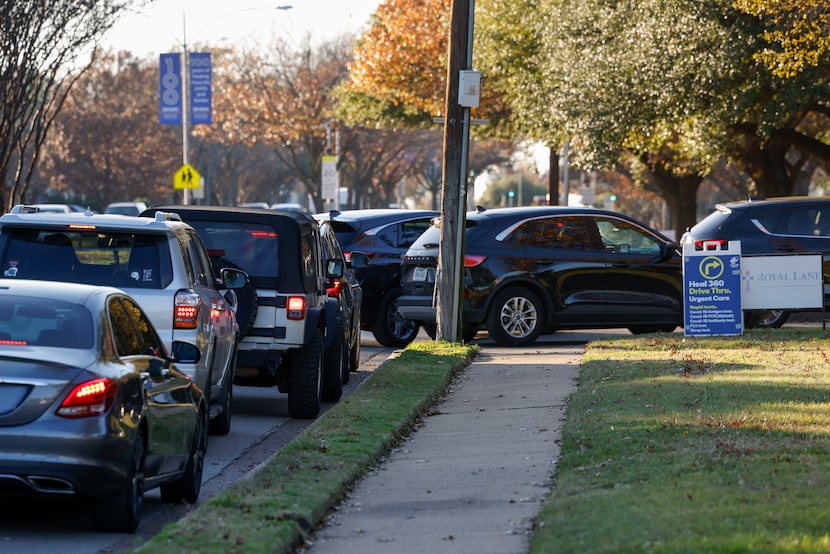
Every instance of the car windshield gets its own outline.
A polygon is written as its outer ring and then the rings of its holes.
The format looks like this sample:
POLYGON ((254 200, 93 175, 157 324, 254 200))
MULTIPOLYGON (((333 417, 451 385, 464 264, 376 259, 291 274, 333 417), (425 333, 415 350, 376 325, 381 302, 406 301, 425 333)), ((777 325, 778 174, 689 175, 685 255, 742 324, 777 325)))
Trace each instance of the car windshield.
POLYGON ((2 296, 0 300, 0 348, 32 345, 84 349, 90 348, 93 343, 93 326, 91 313, 82 306, 48 298, 2 296))
POLYGON ((7 246, 2 257, 3 277, 72 282, 128 288, 142 288, 157 289, 166 287, 173 278, 169 253, 163 236, 123 232, 104 232, 96 229, 86 230, 67 229, 63 232, 52 229, 26 229, 10 229, 7 246))

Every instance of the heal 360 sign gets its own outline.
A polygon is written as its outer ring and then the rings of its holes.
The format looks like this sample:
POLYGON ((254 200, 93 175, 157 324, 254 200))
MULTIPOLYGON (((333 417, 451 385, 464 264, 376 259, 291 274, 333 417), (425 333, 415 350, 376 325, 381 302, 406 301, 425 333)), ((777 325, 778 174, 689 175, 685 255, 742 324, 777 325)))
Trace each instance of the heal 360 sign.
MULTIPOLYGON (((182 84, 181 55, 177 53, 160 54, 160 124, 181 125, 183 122, 183 108, 184 98, 182 84)), ((190 110, 190 123, 195 124, 212 124, 211 66, 210 53, 194 53, 189 54, 190 110)))

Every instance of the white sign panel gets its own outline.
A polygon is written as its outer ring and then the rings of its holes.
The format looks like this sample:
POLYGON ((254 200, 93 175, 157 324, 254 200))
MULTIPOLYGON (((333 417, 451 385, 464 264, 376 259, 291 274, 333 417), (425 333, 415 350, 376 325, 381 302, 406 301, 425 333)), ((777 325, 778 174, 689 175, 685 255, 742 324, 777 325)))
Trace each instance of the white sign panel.
POLYGON ((795 255, 743 256, 741 267, 742 309, 762 310, 771 309, 821 309, 823 304, 822 254, 817 254, 795 255))

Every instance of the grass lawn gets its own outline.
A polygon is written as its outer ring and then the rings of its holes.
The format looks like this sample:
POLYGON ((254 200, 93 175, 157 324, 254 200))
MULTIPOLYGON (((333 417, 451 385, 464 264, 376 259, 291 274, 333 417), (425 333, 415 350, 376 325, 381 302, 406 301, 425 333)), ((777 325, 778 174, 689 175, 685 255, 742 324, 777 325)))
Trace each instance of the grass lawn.
POLYGON ((203 504, 178 522, 167 526, 139 550, 144 552, 248 554, 291 552, 345 496, 351 484, 375 466, 390 449, 409 433, 413 426, 439 399, 454 376, 469 364, 479 347, 441 342, 415 342, 398 357, 388 360, 354 392, 327 411, 295 439, 283 448, 259 471, 203 504))
POLYGON ((576 393, 568 399, 561 454, 550 495, 537 520, 531 546, 531 553, 653 552, 830 552, 830 346, 828 330, 794 328, 748 331, 741 337, 685 337, 680 333, 594 341, 587 347, 576 393))

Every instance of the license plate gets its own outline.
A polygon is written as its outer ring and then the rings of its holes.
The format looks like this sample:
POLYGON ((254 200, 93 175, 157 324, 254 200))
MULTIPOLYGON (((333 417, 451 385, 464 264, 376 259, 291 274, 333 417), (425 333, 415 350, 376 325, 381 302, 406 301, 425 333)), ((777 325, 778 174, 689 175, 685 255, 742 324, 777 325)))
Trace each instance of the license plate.
POLYGON ((413 272, 412 281, 426 281, 428 274, 428 268, 424 267, 416 267, 413 272))

